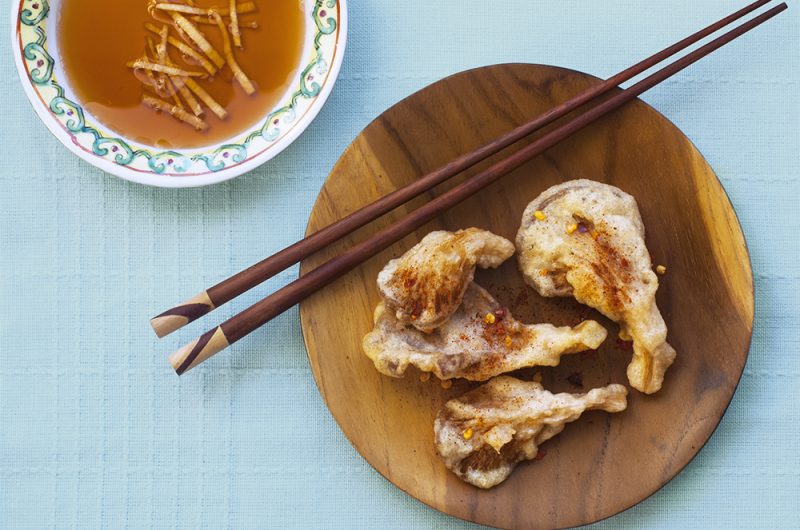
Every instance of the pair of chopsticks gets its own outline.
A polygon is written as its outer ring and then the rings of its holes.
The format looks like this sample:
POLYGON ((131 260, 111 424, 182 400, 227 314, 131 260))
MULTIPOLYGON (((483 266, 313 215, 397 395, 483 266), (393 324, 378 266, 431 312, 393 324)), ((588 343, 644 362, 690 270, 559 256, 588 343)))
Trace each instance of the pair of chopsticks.
MULTIPOLYGON (((237 341, 431 220, 579 130, 632 100, 642 93, 787 9, 786 3, 781 3, 718 37, 624 90, 618 92, 512 154, 450 189, 398 221, 251 306, 173 353, 168 359, 179 376, 237 341)), ((162 337, 197 319, 337 240, 472 166, 600 96, 673 55, 770 2, 770 0, 758 0, 606 80, 483 146, 452 161, 406 186, 391 193, 212 287, 191 299, 153 318, 150 323, 158 336, 162 337)))

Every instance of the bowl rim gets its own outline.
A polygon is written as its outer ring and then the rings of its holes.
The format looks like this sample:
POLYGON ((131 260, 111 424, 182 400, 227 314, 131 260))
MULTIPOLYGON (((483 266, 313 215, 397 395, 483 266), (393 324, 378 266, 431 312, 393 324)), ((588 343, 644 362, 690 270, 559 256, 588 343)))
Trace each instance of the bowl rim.
MULTIPOLYGON (((285 150, 301 135, 316 118, 328 99, 338 78, 344 58, 348 33, 348 19, 347 0, 335 0, 338 11, 337 30, 333 56, 325 80, 318 93, 311 101, 308 108, 288 131, 268 146, 243 161, 217 171, 209 171, 194 175, 166 175, 134 169, 86 151, 77 142, 53 115, 34 87, 25 64, 22 51, 19 47, 19 23, 25 0, 11 1, 11 22, 10 33, 15 66, 25 95, 39 119, 54 136, 73 154, 102 171, 131 182, 163 188, 189 188, 210 185, 230 180, 259 167, 285 150)), ((223 139, 219 144, 226 144, 230 140, 240 137, 249 131, 242 131, 232 138, 223 139)), ((114 133, 118 138, 128 140, 122 135, 114 133)))

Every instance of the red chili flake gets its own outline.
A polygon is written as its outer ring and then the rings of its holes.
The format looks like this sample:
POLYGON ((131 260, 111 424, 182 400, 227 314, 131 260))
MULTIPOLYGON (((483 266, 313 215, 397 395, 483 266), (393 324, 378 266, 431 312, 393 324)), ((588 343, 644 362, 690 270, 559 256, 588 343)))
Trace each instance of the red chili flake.
POLYGON ((622 350, 629 351, 633 349, 632 345, 632 341, 627 341, 623 340, 619 337, 616 341, 616 344, 617 348, 622 350))
POLYGON ((507 309, 502 307, 493 312, 495 314, 497 321, 501 320, 507 316, 507 309))
POLYGON ((572 385, 576 387, 583 387, 583 383, 582 374, 579 372, 574 372, 567 377, 567 381, 572 385))
POLYGON ((534 460, 540 460, 544 459, 547 454, 547 450, 540 449, 537 454, 534 458, 534 460))

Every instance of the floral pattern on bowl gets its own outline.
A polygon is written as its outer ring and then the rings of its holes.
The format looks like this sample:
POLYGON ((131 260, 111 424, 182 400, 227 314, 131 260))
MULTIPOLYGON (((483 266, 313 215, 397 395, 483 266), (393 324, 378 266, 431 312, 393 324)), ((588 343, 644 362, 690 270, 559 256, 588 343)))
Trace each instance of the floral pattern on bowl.
POLYGON ((54 0, 19 0, 12 4, 12 27, 14 52, 18 71, 26 93, 40 118, 64 145, 83 159, 110 173, 135 182, 166 187, 188 187, 215 183, 230 179, 258 166, 275 156, 297 138, 316 116, 330 93, 342 62, 346 38, 346 0, 305 0, 308 15, 303 64, 291 88, 279 103, 263 120, 259 128, 245 132, 221 144, 199 149, 160 150, 119 137, 85 112, 79 103, 72 99, 68 90, 58 78, 56 60, 47 36, 54 32, 54 0))

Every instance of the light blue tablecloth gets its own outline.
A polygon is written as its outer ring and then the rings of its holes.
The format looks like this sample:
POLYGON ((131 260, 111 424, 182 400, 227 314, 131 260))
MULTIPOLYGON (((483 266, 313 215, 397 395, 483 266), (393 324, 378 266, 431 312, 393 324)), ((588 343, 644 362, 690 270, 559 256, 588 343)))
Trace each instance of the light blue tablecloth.
MULTIPOLYGON (((101 173, 67 153, 36 119, 20 88, 8 45, 8 0, 3 0, 0 65, 0 496, 0 528, 93 527, 142 527, 457 528, 470 526, 424 506, 383 479, 350 446, 322 402, 308 368, 295 309, 184 379, 177 379, 163 357, 200 327, 157 343, 146 321, 153 313, 300 238, 317 191, 342 150, 370 120, 399 99, 437 79, 463 69, 498 62, 536 62, 567 66, 604 77, 741 6, 745 0, 597 1, 461 0, 351 1, 349 48, 338 85, 320 117, 297 142, 270 164, 230 183, 197 190, 167 191, 129 184, 101 173)), ((757 300, 755 330, 749 363, 730 408, 714 437, 682 474, 653 497, 598 527, 797 527, 800 496, 800 325, 800 218, 798 214, 800 161, 800 5, 793 1, 789 12, 644 96, 693 139, 719 175, 739 214, 752 253, 757 300)), ((295 268, 220 311, 217 316, 229 316, 297 275, 295 268)))

